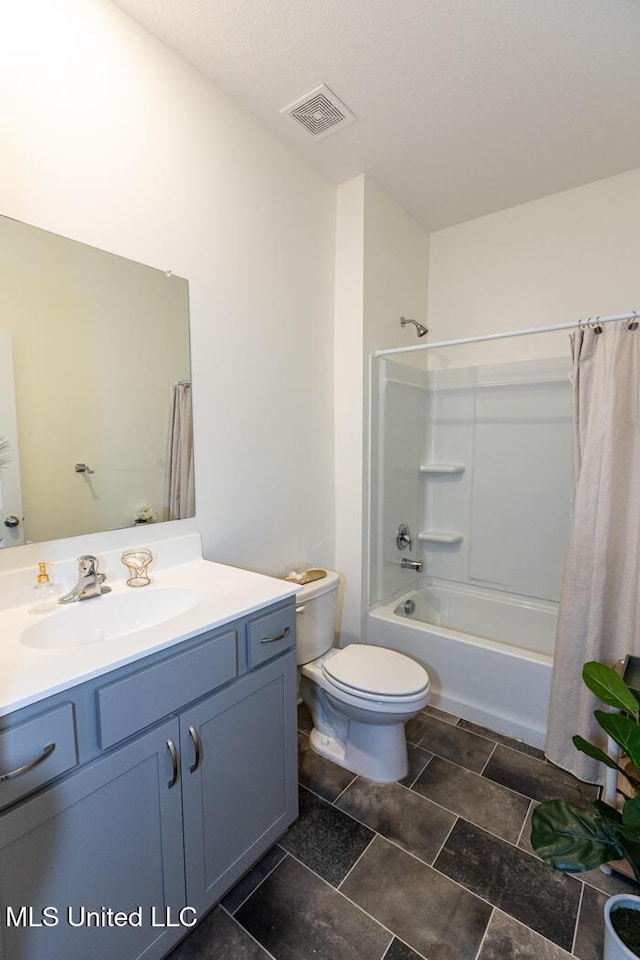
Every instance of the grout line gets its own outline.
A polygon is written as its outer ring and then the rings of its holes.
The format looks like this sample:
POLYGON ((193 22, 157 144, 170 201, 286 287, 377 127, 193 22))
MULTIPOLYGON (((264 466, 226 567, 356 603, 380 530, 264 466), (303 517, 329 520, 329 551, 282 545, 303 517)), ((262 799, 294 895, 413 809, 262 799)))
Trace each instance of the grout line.
MULTIPOLYGON (((391 843, 399 849, 411 855, 422 863, 427 865, 431 865, 428 861, 423 859, 403 846, 400 842, 386 835, 381 833, 373 827, 366 821, 359 818, 356 814, 346 811, 342 808, 336 807, 339 812, 348 816, 356 822, 383 839, 391 843)), ((407 791, 424 803, 435 807, 450 816, 454 817, 454 821, 450 829, 447 834, 447 839, 455 823, 458 819, 464 819, 454 812, 449 810, 438 803, 422 795, 416 791, 411 790, 410 788, 396 781, 396 785, 403 790, 407 791)), ((472 826, 478 826, 474 824, 472 826)), ((503 839, 499 837, 497 839, 503 839)))
MULTIPOLYGON (((483 766, 480 772, 481 777, 482 776, 495 752, 498 745, 497 741, 494 741, 494 745, 491 751, 488 756, 486 761, 483 766)), ((484 779, 489 779, 488 777, 484 779)))
POLYGON ((353 871, 362 858, 378 835, 374 830, 373 836, 367 845, 362 851, 361 853, 351 866, 345 875, 335 889, 339 891, 342 886, 347 879, 353 871))
POLYGON ((521 849, 520 844, 524 831, 526 825, 529 818, 529 814, 532 812, 535 801, 531 799, 521 828, 516 841, 515 846, 521 849))
MULTIPOLYGON (((465 822, 478 829, 482 830, 497 839, 509 844, 524 853, 531 853, 519 847, 516 842, 511 841, 496 833, 484 826, 474 822, 456 811, 444 806, 442 803, 424 795, 412 787, 408 788, 413 793, 437 807, 441 810, 465 822)), ((531 803, 535 802, 530 798, 494 781, 488 781, 488 778, 482 778, 500 788, 511 792, 518 797, 521 797, 531 803)), ((447 760, 451 764, 475 776, 482 776, 473 771, 447 760)), ((526 820, 526 815, 518 838, 521 836, 526 820)), ((446 760, 446 758, 438 757, 438 759, 446 760)))
MULTIPOLYGON (((405 789, 409 790, 413 793, 449 814, 470 824, 476 828, 482 830, 497 839, 509 844, 522 853, 534 857, 538 862, 540 859, 534 852, 533 854, 528 850, 518 846, 518 842, 522 834, 522 832, 527 821, 528 814, 532 803, 538 803, 539 801, 524 794, 488 777, 484 777, 483 773, 479 773, 468 768, 446 757, 444 757, 431 751, 424 751, 427 752, 431 752, 432 756, 421 773, 416 777, 411 786, 399 783, 398 785, 405 789), (482 777, 490 783, 501 789, 508 791, 518 797, 521 797, 529 802, 529 808, 526 815, 521 829, 518 838, 515 843, 495 833, 486 827, 469 820, 465 817, 440 803, 430 798, 425 796, 418 791, 413 789, 413 787, 418 778, 427 768, 431 762, 431 761, 435 755, 439 759, 451 764, 475 776, 482 777)), ((302 784, 303 787, 326 802, 331 803, 333 806, 345 791, 343 790, 339 796, 333 801, 327 801, 325 797, 324 797, 302 784)), ((357 822, 362 824, 372 831, 373 829, 369 824, 364 821, 360 820, 352 814, 346 814, 357 822)), ((498 745, 498 741, 494 741, 494 747, 483 768, 484 770, 495 749, 498 745)), ((337 807, 342 813, 347 813, 341 808, 337 807)), ((384 836, 385 839, 390 839, 381 833, 380 836, 384 836)), ((503 744, 507 749, 512 749, 503 744)), ((483 737, 481 738, 486 740, 489 738, 483 737)), ((445 723, 445 721, 438 721, 441 723, 445 723)), ((513 750, 514 753, 518 753, 518 751, 513 750)), ((351 786, 353 781, 347 786, 351 786)), ((473 734, 473 736, 478 736, 480 735, 473 734)), ((354 780, 358 778, 355 776, 354 780)), ((400 849, 405 849, 401 847, 400 849)))
MULTIPOLYGON (((490 901, 476 891, 450 876, 434 866, 436 860, 446 843, 446 838, 438 854, 434 860, 434 864, 428 864, 414 853, 401 846, 398 842, 378 834, 375 835, 384 841, 391 844, 414 860, 432 870, 442 877, 449 881, 459 888, 469 893, 477 899, 495 909, 499 909, 509 917, 523 926, 547 940, 549 939, 536 930, 490 901)), ((465 818, 457 817, 455 822, 448 834, 447 840, 458 821, 465 818)), ((548 940, 561 950, 562 948, 554 941, 548 940)), ((519 851, 525 855, 532 856, 525 850, 519 851)), ((583 889, 584 885, 581 881, 576 880, 583 889)), ((539 862, 539 858, 534 858, 539 862)), ((509 843, 507 840, 503 842, 509 843)), ((470 821, 463 821, 468 823, 470 821)), ((490 831, 483 831, 488 833, 490 831)))
MULTIPOLYGON (((339 807, 335 807, 336 811, 348 817, 357 823, 368 828, 367 829, 375 834, 377 832, 363 821, 359 820, 358 817, 339 807)), ((303 784, 299 784, 302 788, 328 805, 333 807, 335 806, 334 802, 330 801, 303 784)))
POLYGON ((434 755, 432 752, 430 755, 424 766, 416 775, 412 781, 410 785, 399 783, 399 785, 405 787, 415 793, 418 793, 418 791, 412 791, 415 784, 425 771, 433 759, 434 755))
MULTIPOLYGON (((455 819, 442 843, 436 853, 430 865, 434 869, 436 869, 434 865, 438 857, 443 850, 455 827, 458 822, 461 818, 457 815, 455 815, 455 819)), ((444 876, 440 871, 436 871, 444 876)))
MULTIPOLYGON (((496 910, 500 910, 507 916, 519 925, 535 934, 558 949, 564 949, 558 944, 505 910, 503 910, 471 888, 466 886, 459 881, 451 877, 434 866, 435 862, 445 845, 458 820, 465 820, 457 815, 456 818, 440 849, 436 855, 432 864, 430 864, 423 860, 414 853, 401 846, 398 842, 378 833, 377 831, 373 831, 374 835, 369 843, 341 881, 337 888, 320 875, 307 864, 294 855, 288 852, 286 853, 290 856, 313 874, 325 884, 345 898, 350 903, 384 929, 389 931, 396 939, 401 940, 394 931, 388 927, 379 919, 365 910, 362 906, 345 894, 341 888, 360 860, 370 848, 377 838, 384 842, 389 843, 418 863, 430 870, 432 870, 440 876, 454 885, 492 908, 492 910, 483 935, 483 941, 485 936, 490 922, 496 910)), ((528 851, 519 849, 524 854, 531 856, 528 851)), ((581 882, 581 899, 584 887, 584 883, 581 882)), ((577 917, 579 918, 580 906, 581 900, 580 899, 577 917)), ((410 947, 413 951, 417 953, 414 947, 410 947)), ((502 841, 508 844, 509 841, 502 841)), ((535 860, 540 860, 536 856, 535 860)), ((576 923, 576 933, 577 931, 577 921, 576 923)), ((490 834, 492 837, 497 835, 490 834)))
MULTIPOLYGON (((496 909, 495 904, 493 904, 489 901, 464 885, 438 870, 437 870, 431 865, 422 860, 414 854, 400 846, 398 843, 380 835, 378 833, 371 842, 372 844, 376 838, 381 840, 384 842, 389 843, 398 849, 403 853, 410 857, 428 870, 432 870, 441 877, 450 882, 460 889, 464 891, 492 908, 492 910, 496 909)), ((357 902, 353 900, 340 889, 339 892, 351 903, 360 909, 364 913, 377 923, 386 929, 390 929, 377 918, 362 908, 357 902)), ((417 952, 413 946, 409 947, 415 952, 417 952)), ((343 884, 347 877, 345 877, 342 882, 343 884)), ((398 940, 400 938, 394 933, 398 940)), ((534 928, 527 928, 532 930, 534 928)), ((523 924, 521 925, 525 926, 527 925, 523 924)))
MULTIPOLYGON (((276 844, 282 852, 283 855, 277 862, 242 901, 238 905, 233 911, 229 911, 225 906, 224 908, 231 916, 235 917, 235 913, 239 911, 241 908, 259 888, 265 881, 276 869, 288 855, 288 851, 276 844)), ((243 878, 237 882, 240 883, 243 878)), ((228 892, 231 893, 234 888, 228 892)), ((252 868, 253 870, 257 864, 252 868)), ((245 874, 246 877, 249 874, 245 874)), ((274 847, 270 849, 276 848, 274 847)))
MULTIPOLYGON (((348 903, 353 906, 361 913, 375 923, 381 928, 389 933, 392 938, 397 935, 379 919, 374 916, 367 911, 359 904, 346 895, 305 863, 293 854, 288 854, 291 858, 312 874, 325 885, 348 903)), ((376 833, 370 842, 369 846, 372 844, 378 835, 376 833)), ((341 883, 344 882, 345 877, 341 883)))
MULTIPOLYGON (((543 934, 506 910, 496 905, 474 890, 451 877, 434 866, 430 868, 441 876, 446 878, 457 886, 471 894, 481 901, 492 907, 494 911, 499 910, 515 922, 521 926, 535 934, 558 949, 565 950, 555 941, 551 940, 543 934)), ((580 883, 583 890, 585 885, 580 881, 576 881, 580 883)), ((521 852, 530 856, 526 850, 522 850, 521 852)))
POLYGON ((478 960, 481 954, 483 946, 487 936, 489 928, 492 922, 497 908, 494 905, 490 914, 490 915, 475 956, 475 960, 478 960))
MULTIPOLYGON (((364 914, 369 917, 384 929, 389 930, 381 921, 374 916, 370 914, 357 903, 344 894, 341 888, 346 880, 362 857, 367 851, 378 836, 383 841, 391 844, 402 852, 427 868, 435 871, 440 876, 444 878, 463 890, 475 897, 480 901, 485 903, 493 909, 483 935, 483 942, 486 935, 489 924, 494 914, 496 909, 500 909, 495 905, 472 889, 463 885, 463 884, 437 869, 433 864, 444 848, 458 820, 469 823, 476 828, 505 843, 506 843, 516 849, 522 854, 532 857, 539 862, 539 858, 527 850, 517 846, 517 842, 513 843, 493 833, 485 828, 466 820, 466 819, 431 800, 416 791, 412 790, 412 787, 408 787, 404 784, 399 784, 402 788, 410 790, 422 799, 432 803, 448 813, 453 815, 455 819, 453 824, 434 859, 432 864, 428 863, 415 854, 403 847, 397 842, 379 833, 368 824, 361 821, 356 817, 339 808, 340 812, 350 816, 355 822, 362 823, 367 829, 372 830, 374 835, 370 842, 362 853, 354 863, 340 883, 337 888, 321 877, 306 864, 290 853, 288 854, 291 856, 312 873, 320 878, 325 883, 338 892, 349 902, 355 906, 364 914)), ((550 940, 532 927, 505 911, 501 911, 507 916, 523 928, 530 931, 558 949, 563 949, 554 941, 550 940)), ((520 839, 525 826, 531 805, 537 802, 535 799, 522 794, 503 784, 500 784, 496 781, 490 781, 499 787, 510 791, 516 795, 521 796, 529 802, 529 806, 518 839, 520 839)), ((581 884, 580 897, 574 933, 574 943, 577 935, 577 931, 580 912, 584 890, 584 883, 578 880, 581 884)), ((324 797, 322 797, 303 785, 301 785, 311 793, 313 793, 321 799, 326 801, 324 797)), ((462 766, 445 757, 442 759, 457 766, 462 766)), ((494 741, 494 746, 490 756, 492 756, 495 749, 498 745, 498 741, 494 741)), ((469 771, 468 768, 462 767, 462 768, 477 776, 483 776, 473 771, 469 771)), ((507 749, 513 750, 513 752, 518 753, 520 752, 512 749, 505 744, 501 744, 507 749)), ((392 931, 388 931, 399 940, 401 939, 392 931)), ((430 762, 430 759, 421 772, 422 773, 426 768, 430 762)), ((350 787, 353 782, 353 779, 349 785, 350 787)), ((535 760, 538 758, 528 758, 535 760)), ((474 734, 474 736, 479 736, 481 735, 474 734)), ((415 948, 411 947, 416 953, 415 948)), ((487 739, 486 737, 482 737, 482 739, 487 739)), ((446 721, 441 721, 439 722, 443 723, 446 721)), ((417 779, 421 774, 418 774, 417 779)), ((346 786, 344 790, 348 789, 346 786)), ((488 780, 490 778, 484 778, 488 780)), ((415 784, 415 780, 412 782, 415 784)))
POLYGON ((571 953, 575 955, 575 949, 578 932, 580 917, 584 895, 584 883, 582 882, 581 887, 580 897, 577 910, 573 936, 571 949, 571 953))
MULTIPOLYGON (((349 789, 358 778, 356 774, 352 779, 340 792, 334 799, 335 800, 331 801, 332 805, 336 805, 338 800, 343 796, 345 792, 349 789)), ((340 810, 344 813, 345 811, 340 810)))
POLYGON ((241 930, 261 949, 270 960, 276 960, 273 954, 259 941, 231 914, 220 903, 220 907, 238 927, 241 930))
POLYGON ((382 955, 381 960, 385 960, 387 956, 394 939, 394 935, 392 934, 391 933, 391 938, 384 951, 382 955))
POLYGON ((421 960, 429 960, 423 954, 418 952, 414 945, 412 946, 406 941, 396 934, 393 934, 392 940, 388 947, 382 960, 386 958, 389 950, 393 942, 393 939, 395 939, 408 949, 414 954, 421 960))
MULTIPOLYGON (((491 830, 484 826, 477 824, 456 812, 446 807, 441 803, 423 795, 411 787, 407 787, 405 784, 397 783, 401 788, 409 791, 416 796, 420 797, 420 799, 436 807, 440 810, 456 818, 436 857, 440 853, 453 828, 458 819, 463 821, 478 829, 483 831, 493 837, 508 844, 523 853, 534 857, 538 862, 540 858, 526 850, 517 846, 517 842, 515 843, 495 833, 491 830)), ((352 813, 347 812, 341 808, 336 806, 336 809, 356 822, 364 826, 376 834, 393 843, 395 842, 385 835, 378 832, 370 824, 365 821, 360 819, 352 813)), ((304 789, 329 805, 334 806, 339 798, 338 796, 334 801, 329 801, 323 796, 304 784, 299 784, 304 789)), ((530 802, 529 803, 533 802, 531 798, 512 790, 504 785, 493 781, 489 781, 500 788, 510 791, 516 795, 522 797, 530 802)), ((475 776, 482 776, 478 774, 452 761, 434 754, 436 756, 441 759, 458 767, 475 776)), ((416 856, 416 859, 423 863, 427 862, 416 856)), ((409 852, 403 847, 396 843, 399 848, 409 852)), ((344 789, 339 796, 341 796, 345 792, 344 789)), ((431 759, 425 768, 426 769, 431 761, 431 759)), ((526 823, 526 816, 523 825, 526 823)), ((352 780, 349 786, 354 782, 352 780)), ((355 776, 354 780, 358 778, 355 776)))

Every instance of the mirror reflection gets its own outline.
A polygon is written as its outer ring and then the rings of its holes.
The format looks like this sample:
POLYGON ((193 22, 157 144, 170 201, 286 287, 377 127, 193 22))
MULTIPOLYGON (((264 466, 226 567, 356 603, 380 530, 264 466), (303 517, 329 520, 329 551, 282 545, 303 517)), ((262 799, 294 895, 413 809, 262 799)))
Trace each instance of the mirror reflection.
POLYGON ((3 294, 0 321, 0 546, 11 546, 120 528, 135 524, 188 517, 195 514, 187 280, 0 216, 0 288, 3 294))

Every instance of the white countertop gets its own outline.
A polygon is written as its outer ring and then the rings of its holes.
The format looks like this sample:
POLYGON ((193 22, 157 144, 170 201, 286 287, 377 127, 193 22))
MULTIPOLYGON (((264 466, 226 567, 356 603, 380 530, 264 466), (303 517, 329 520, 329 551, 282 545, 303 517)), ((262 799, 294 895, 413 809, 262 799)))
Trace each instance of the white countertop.
MULTIPOLYGON (((292 583, 197 558, 152 570, 152 584, 136 589, 126 586, 124 574, 120 579, 107 578, 112 592, 103 596, 58 607, 52 611, 32 613, 27 602, 12 606, 0 605, 0 716, 195 636, 207 629, 214 628, 293 595, 301 588, 292 583), (144 594, 148 596, 155 590, 160 591, 166 587, 183 588, 198 593, 198 601, 192 608, 168 620, 119 636, 90 643, 54 649, 37 649, 24 645, 20 639, 25 630, 46 618, 73 617, 83 605, 107 604, 120 595, 144 594)), ((108 563, 100 568, 109 569, 108 563)))

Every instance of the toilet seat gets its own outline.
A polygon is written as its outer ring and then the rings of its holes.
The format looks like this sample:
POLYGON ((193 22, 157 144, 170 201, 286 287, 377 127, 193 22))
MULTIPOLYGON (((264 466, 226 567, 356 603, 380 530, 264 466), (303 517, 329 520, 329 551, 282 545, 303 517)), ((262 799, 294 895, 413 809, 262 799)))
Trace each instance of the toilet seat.
POLYGON ((322 664, 322 671, 329 686, 361 699, 389 703, 406 703, 414 701, 424 695, 429 689, 429 677, 422 666, 403 654, 384 648, 360 644, 353 644, 328 656, 322 664))

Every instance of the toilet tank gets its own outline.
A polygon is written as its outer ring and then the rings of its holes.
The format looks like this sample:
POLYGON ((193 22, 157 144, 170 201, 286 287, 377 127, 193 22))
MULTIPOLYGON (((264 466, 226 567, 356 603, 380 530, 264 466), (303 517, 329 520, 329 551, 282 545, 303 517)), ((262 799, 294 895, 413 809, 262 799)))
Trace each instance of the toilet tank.
POLYGON ((329 650, 333 645, 335 632, 339 581, 339 574, 327 570, 327 576, 303 586, 301 591, 296 594, 296 607, 297 659, 299 665, 316 659, 329 650))

